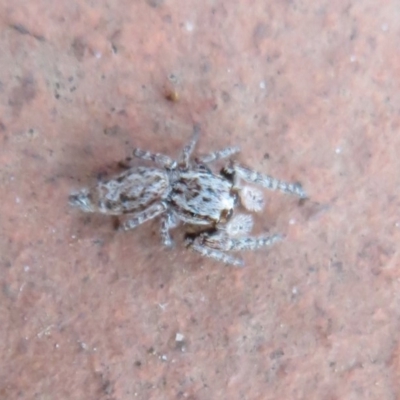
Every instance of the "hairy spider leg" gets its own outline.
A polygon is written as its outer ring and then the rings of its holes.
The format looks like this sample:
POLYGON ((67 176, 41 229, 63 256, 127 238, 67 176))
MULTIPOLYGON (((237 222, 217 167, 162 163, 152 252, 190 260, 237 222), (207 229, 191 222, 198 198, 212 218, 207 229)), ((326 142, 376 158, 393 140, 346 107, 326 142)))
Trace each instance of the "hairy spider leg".
POLYGON ((164 202, 154 204, 148 208, 140 212, 133 214, 133 216, 124 222, 119 229, 125 231, 133 229, 147 221, 152 219, 158 216, 163 213, 167 210, 167 206, 164 202))
POLYGON ((201 255, 229 264, 237 266, 243 266, 244 264, 242 260, 231 256, 224 252, 230 251, 253 250, 266 246, 270 246, 276 242, 282 240, 283 236, 278 234, 265 237, 253 237, 231 238, 218 232, 213 234, 202 234, 193 239, 186 240, 189 248, 200 253, 201 255))
POLYGON ((172 247, 173 245, 174 244, 170 234, 170 230, 174 228, 178 225, 178 221, 172 212, 167 212, 161 216, 161 223, 160 232, 162 240, 163 245, 167 247, 172 247))
POLYGON ((202 256, 214 259, 214 260, 235 266, 240 267, 244 267, 244 262, 240 259, 229 255, 219 250, 210 248, 202 244, 202 237, 198 237, 193 240, 187 243, 189 248, 201 254, 202 256))
POLYGON ((236 147, 229 147, 222 149, 218 151, 215 151, 200 157, 196 160, 200 163, 209 163, 220 160, 221 159, 227 158, 231 156, 240 152, 240 148, 235 146, 236 147))
POLYGON ((193 152, 199 138, 200 134, 200 129, 199 125, 195 124, 194 127, 194 131, 191 139, 187 145, 183 148, 181 155, 179 159, 179 165, 180 167, 185 169, 189 168, 190 162, 190 158, 193 152))
POLYGON ((140 149, 141 148, 135 148, 133 151, 133 155, 138 158, 145 160, 151 161, 155 163, 159 166, 163 168, 170 169, 174 169, 176 166, 176 161, 166 155, 158 153, 154 153, 140 149))
POLYGON ((254 183, 271 190, 279 190, 283 192, 295 195, 301 198, 306 198, 307 196, 300 183, 290 183, 274 178, 271 176, 262 174, 245 167, 232 162, 231 162, 229 166, 224 169, 224 172, 228 174, 232 174, 248 182, 254 183))
POLYGON ((246 237, 234 238, 214 236, 205 236, 204 239, 205 246, 210 246, 218 249, 224 251, 231 251, 254 250, 266 246, 270 246, 275 243, 282 240, 284 236, 279 234, 274 234, 276 235, 261 237, 246 237))

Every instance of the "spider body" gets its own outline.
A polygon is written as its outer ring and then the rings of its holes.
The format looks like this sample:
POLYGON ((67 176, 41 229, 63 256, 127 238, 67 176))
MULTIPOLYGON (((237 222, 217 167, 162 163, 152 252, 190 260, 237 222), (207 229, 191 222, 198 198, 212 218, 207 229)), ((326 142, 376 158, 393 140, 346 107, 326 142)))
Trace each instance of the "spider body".
POLYGON ((109 179, 70 195, 70 204, 86 212, 94 212, 111 215, 127 215, 128 217, 121 225, 120 230, 130 230, 153 218, 160 217, 161 221, 160 232, 164 246, 172 246, 170 230, 183 222, 189 231, 195 232, 188 235, 186 239, 187 246, 205 256, 230 264, 239 266, 243 264, 242 260, 231 256, 227 252, 237 250, 250 250, 269 245, 280 239, 280 234, 258 238, 247 237, 252 228, 252 219, 250 215, 239 214, 231 218, 239 202, 248 211, 260 211, 263 206, 262 193, 254 188, 241 185, 240 181, 244 180, 271 189, 277 189, 302 197, 306 196, 300 185, 287 183, 251 170, 230 161, 220 173, 213 172, 207 165, 217 160, 229 157, 240 150, 235 147, 227 148, 191 161, 191 156, 198 138, 198 129, 182 152, 180 158, 176 161, 165 155, 152 153, 138 149, 132 153, 135 157, 154 162, 158 167, 131 166, 121 173, 109 179))

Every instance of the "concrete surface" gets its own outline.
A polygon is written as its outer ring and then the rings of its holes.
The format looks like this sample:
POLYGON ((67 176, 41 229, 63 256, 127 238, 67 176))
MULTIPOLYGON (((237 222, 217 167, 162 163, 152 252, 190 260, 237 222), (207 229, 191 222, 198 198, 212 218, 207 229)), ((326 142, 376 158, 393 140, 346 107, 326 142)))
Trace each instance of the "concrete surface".
POLYGON ((400 280, 399 257, 400 221, 400 60, 399 56, 400 12, 397 1, 213 1, 191 2, 182 0, 16 1, 1 0, 0 5, 0 167, 1 208, 0 223, 0 399, 106 399, 273 400, 400 399, 400 280), (238 271, 186 251, 180 244, 171 252, 160 247, 156 221, 124 234, 114 232, 112 218, 85 215, 67 206, 68 193, 109 172, 136 146, 175 155, 190 136, 194 122, 200 123, 203 131, 199 153, 233 144, 242 146, 241 161, 256 169, 288 180, 301 181, 311 198, 303 204, 289 196, 267 192, 268 206, 257 222, 256 234, 268 230, 288 234, 285 241, 268 250, 243 254, 247 267, 238 271))

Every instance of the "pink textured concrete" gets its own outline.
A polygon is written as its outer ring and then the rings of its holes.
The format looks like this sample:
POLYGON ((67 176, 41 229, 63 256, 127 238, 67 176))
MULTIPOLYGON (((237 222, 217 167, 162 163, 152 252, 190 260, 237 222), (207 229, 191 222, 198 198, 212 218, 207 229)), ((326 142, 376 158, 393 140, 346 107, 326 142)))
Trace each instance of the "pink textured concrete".
POLYGON ((38 1, 4 0, 0 2, 0 177, 1 199, 0 230, 0 399, 126 400, 131 399, 247 400, 300 399, 314 400, 400 399, 400 195, 400 106, 399 9, 397 1, 208 1, 162 0, 38 1), (287 234, 286 240, 270 249, 243 254, 247 267, 238 271, 186 251, 181 244, 169 252, 160 246, 157 221, 128 233, 115 232, 113 218, 82 214, 68 206, 68 193, 109 172, 136 146, 173 155, 189 139, 194 121, 200 123, 203 131, 199 153, 233 144, 242 146, 241 161, 260 171, 303 184, 311 199, 302 204, 290 196, 265 191, 269 204, 257 221, 256 234, 268 230, 287 234))

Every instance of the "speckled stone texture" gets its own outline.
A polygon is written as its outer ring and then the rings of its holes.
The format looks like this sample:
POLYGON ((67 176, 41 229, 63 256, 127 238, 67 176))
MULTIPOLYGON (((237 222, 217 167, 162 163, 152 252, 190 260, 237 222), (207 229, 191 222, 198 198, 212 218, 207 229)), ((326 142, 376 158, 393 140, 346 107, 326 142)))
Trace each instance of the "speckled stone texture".
POLYGON ((0 227, 0 399, 147 400, 181 399, 196 400, 311 400, 400 399, 400 255, 400 154, 400 9, 397 1, 211 1, 159 0, 39 1, 1 0, 0 5, 0 173, 1 202, 0 227), (113 218, 81 213, 68 205, 68 193, 113 171, 135 146, 175 155, 190 136, 194 122, 202 124, 200 153, 230 145, 241 145, 240 161, 258 170, 291 181, 301 181, 311 198, 302 204, 292 197, 266 191, 267 207, 257 219, 256 234, 268 231, 286 233, 286 240, 272 248, 244 254, 246 269, 230 268, 186 251, 180 242, 182 231, 173 232, 178 244, 171 252, 160 247, 157 220, 128 233, 115 232, 113 218))

